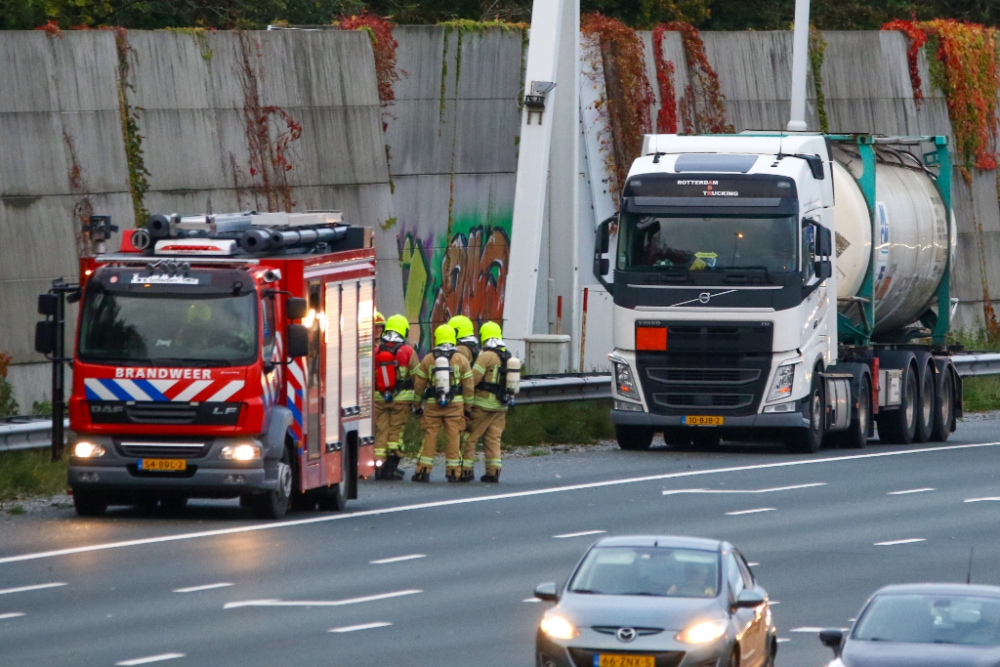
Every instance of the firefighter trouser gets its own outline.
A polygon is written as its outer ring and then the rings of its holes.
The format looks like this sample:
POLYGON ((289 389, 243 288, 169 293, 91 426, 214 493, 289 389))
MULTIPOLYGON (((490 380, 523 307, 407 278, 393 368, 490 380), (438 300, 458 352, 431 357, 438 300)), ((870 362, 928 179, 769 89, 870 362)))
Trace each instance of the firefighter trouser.
POLYGON ((418 462, 416 472, 430 472, 433 467, 436 451, 438 434, 443 430, 446 438, 446 474, 457 476, 461 470, 460 447, 460 434, 465 426, 465 422, 462 404, 453 404, 443 408, 429 403, 421 420, 421 426, 425 431, 422 450, 418 462))
POLYGON ((391 455, 401 456, 402 438, 403 431, 411 412, 412 403, 408 402, 375 402, 375 438, 374 453, 376 461, 383 462, 391 455))
POLYGON ((464 469, 470 470, 474 469, 475 449, 479 439, 483 438, 486 463, 486 475, 493 475, 499 472, 502 467, 501 452, 501 437, 505 427, 506 417, 506 410, 497 411, 487 410, 477 407, 473 407, 467 435, 464 441, 462 456, 462 465, 464 469))

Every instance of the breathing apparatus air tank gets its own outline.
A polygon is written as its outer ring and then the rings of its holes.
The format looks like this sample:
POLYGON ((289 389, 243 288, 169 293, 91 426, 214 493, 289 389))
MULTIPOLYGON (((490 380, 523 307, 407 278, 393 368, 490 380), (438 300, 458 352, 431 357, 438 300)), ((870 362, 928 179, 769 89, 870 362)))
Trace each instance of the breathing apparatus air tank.
POLYGON ((437 403, 443 407, 448 405, 451 401, 452 379, 452 371, 449 358, 445 356, 439 356, 435 358, 434 367, 434 377, 435 395, 437 403))
POLYGON ((521 361, 517 358, 513 356, 506 361, 506 391, 509 396, 514 396, 518 394, 520 387, 521 361))

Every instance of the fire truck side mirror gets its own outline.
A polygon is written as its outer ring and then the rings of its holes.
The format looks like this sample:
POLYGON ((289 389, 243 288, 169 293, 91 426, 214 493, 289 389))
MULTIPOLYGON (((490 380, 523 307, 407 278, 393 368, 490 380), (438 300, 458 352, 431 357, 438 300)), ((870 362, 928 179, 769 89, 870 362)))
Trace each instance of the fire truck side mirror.
POLYGON ((34 345, 36 352, 45 355, 51 355, 55 349, 56 323, 52 320, 45 320, 36 323, 34 345))
POLYGON ((286 313, 286 317, 291 320, 299 320, 306 317, 308 310, 308 301, 304 298, 289 298, 286 302, 285 307, 286 313))
POLYGON ((288 355, 291 358, 299 358, 307 356, 309 351, 309 331, 304 325, 298 324, 292 324, 287 327, 288 355))
POLYGON ((45 293, 39 295, 38 299, 37 310, 39 314, 46 316, 55 316, 57 313, 59 296, 52 293, 45 293))

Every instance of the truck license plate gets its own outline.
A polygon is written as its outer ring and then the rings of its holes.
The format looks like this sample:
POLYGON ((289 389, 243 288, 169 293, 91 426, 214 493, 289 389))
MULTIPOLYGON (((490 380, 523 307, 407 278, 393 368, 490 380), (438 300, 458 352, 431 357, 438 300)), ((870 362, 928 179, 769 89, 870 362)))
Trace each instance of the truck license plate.
POLYGON ((140 459, 138 462, 138 469, 144 471, 150 471, 173 472, 186 470, 186 460, 182 459, 140 459))
POLYGON ((601 654, 595 656, 594 667, 655 667, 655 657, 651 656, 620 655, 612 654, 601 654))
POLYGON ((720 416, 705 416, 701 415, 693 416, 684 416, 683 424, 690 426, 722 426, 724 423, 724 417, 720 416))

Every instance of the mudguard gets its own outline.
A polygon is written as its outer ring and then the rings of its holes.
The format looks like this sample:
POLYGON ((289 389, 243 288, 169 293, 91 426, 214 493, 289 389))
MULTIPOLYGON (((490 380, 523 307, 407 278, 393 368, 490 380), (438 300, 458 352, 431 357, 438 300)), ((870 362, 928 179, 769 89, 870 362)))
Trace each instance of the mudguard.
POLYGON ((286 441, 286 435, 293 421, 293 416, 290 410, 285 406, 277 405, 272 408, 267 432, 263 435, 262 440, 264 448, 264 460, 275 460, 280 458, 286 441))

